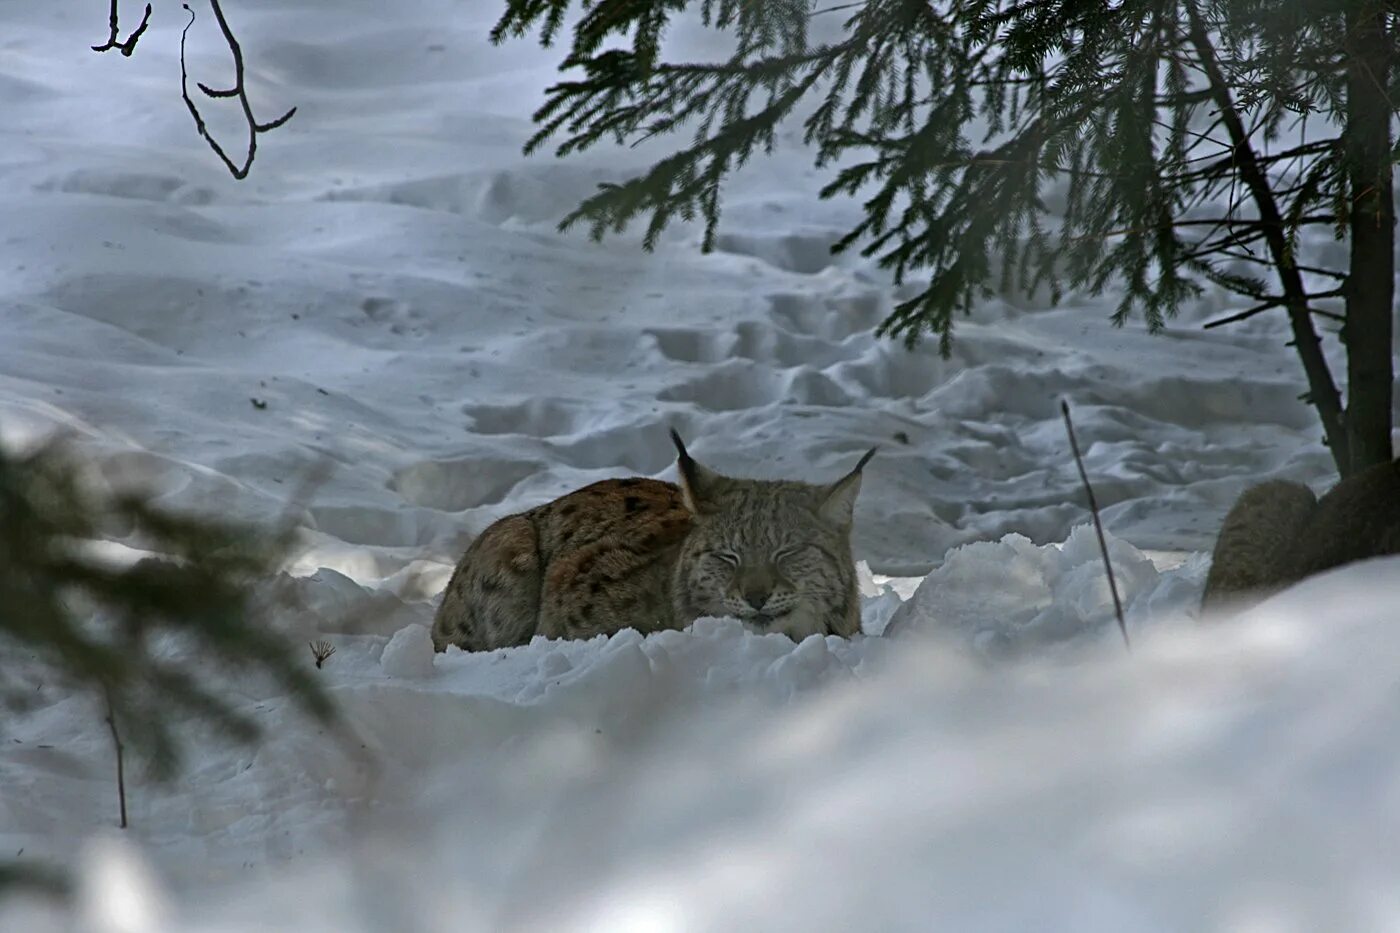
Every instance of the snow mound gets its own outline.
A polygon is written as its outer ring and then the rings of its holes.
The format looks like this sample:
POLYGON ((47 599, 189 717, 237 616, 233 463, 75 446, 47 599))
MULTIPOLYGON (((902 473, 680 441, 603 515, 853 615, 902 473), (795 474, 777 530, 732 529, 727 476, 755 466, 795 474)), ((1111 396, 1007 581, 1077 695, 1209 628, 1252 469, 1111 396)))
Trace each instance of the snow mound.
MULTIPOLYGON (((536 643, 492 656, 447 655, 445 667, 533 662, 541 676, 567 682, 586 666, 593 673, 552 695, 563 718, 532 729, 484 704, 423 718, 429 693, 389 693, 375 700, 384 755, 420 779, 382 790, 380 818, 339 852, 234 888, 179 901, 177 929, 189 931, 301 929, 307 933, 413 929, 805 929, 964 930, 1387 929, 1399 921, 1392 827, 1400 816, 1400 712, 1394 704, 1392 658, 1399 652, 1400 558, 1349 566, 1306 582, 1237 618, 1146 630, 1130 657, 1111 641, 1056 659, 987 666, 930 639, 866 640, 897 649, 859 667, 859 676, 829 677, 839 647, 816 638, 783 648, 725 621, 700 622, 692 632, 575 643, 536 643), (814 679, 800 694, 748 690, 722 672, 705 688, 728 701, 703 703, 668 690, 717 661, 733 675, 746 653, 791 684, 814 679), (427 760, 400 753, 427 741, 440 753, 427 760)), ((101 892, 107 874, 94 870, 83 883, 101 892)))
POLYGON ((394 634, 383 650, 380 662, 383 672, 390 677, 414 679, 429 678, 434 672, 434 647, 429 629, 423 625, 413 624, 404 627, 394 634))
MULTIPOLYGON (((908 630, 957 635, 987 654, 1017 653, 1082 637, 1099 637, 1117 621, 1100 548, 1092 525, 1077 525, 1062 546, 1038 547, 1022 534, 1009 534, 998 541, 970 543, 951 550, 940 567, 927 575, 910 600, 895 611, 888 627, 896 633, 908 630)), ((1161 575, 1150 557, 1123 540, 1107 533, 1105 537, 1119 595, 1131 632, 1146 623, 1193 609, 1204 579, 1205 565, 1197 560, 1161 575), (1172 582, 1168 599, 1158 595, 1165 575, 1172 582)))

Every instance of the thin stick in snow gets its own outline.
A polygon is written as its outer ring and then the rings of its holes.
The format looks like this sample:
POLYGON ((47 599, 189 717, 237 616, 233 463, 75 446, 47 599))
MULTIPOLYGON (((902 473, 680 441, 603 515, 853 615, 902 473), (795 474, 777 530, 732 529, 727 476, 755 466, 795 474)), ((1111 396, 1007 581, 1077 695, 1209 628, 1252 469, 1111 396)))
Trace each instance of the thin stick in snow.
POLYGON ((1126 648, 1132 650, 1113 571, 1109 557, 1096 500, 1084 466, 1073 428, 1068 403, 1062 399, 1061 408, 1075 462, 1087 495, 1114 605, 1117 622, 1126 648))
POLYGON ((107 712, 105 720, 109 727, 115 746, 117 769, 117 783, 120 813, 120 828, 126 829, 128 825, 125 784, 124 777, 124 749, 115 720, 115 715, 111 698, 110 690, 104 690, 107 712))

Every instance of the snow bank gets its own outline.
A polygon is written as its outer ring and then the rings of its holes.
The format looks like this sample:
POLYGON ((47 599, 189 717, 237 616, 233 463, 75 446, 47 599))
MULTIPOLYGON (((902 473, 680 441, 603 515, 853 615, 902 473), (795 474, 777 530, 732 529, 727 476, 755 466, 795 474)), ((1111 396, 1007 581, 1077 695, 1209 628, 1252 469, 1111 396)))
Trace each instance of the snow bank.
MULTIPOLYGON (((1393 659, 1400 650, 1400 559, 1344 567, 1284 593, 1240 618, 1145 630, 1131 656, 1110 640, 1046 660, 989 666, 920 636, 782 646, 725 622, 699 622, 694 632, 566 644, 537 643, 491 656, 447 655, 436 663, 453 701, 422 722, 428 704, 400 702, 387 684, 352 709, 394 770, 374 818, 339 853, 180 903, 173 925, 94 923, 89 929, 376 931, 473 929, 646 930, 807 929, 965 930, 1388 929, 1400 921, 1394 822, 1400 818, 1400 712, 1393 701, 1393 659), (546 729, 488 713, 467 691, 473 664, 526 665, 558 681, 524 706, 553 705, 558 718, 546 729), (433 763, 418 754, 432 729, 433 763)), ((102 844, 84 881, 89 920, 102 897, 143 896, 148 910, 171 908, 157 888, 112 888, 108 878, 142 870, 139 853, 102 844)))
MULTIPOLYGON (((1097 637, 1117 620, 1101 552, 1092 524, 1077 526, 1062 546, 1038 547, 1023 535, 1011 534, 996 542, 977 542, 951 550, 940 567, 925 577, 909 601, 894 612, 888 626, 893 632, 908 628, 959 633, 980 651, 991 654, 1021 653, 1084 637, 1097 637)), ((1192 559, 1163 574, 1146 554, 1119 538, 1105 535, 1120 600, 1130 631, 1194 610, 1208 565, 1205 559, 1192 559)))

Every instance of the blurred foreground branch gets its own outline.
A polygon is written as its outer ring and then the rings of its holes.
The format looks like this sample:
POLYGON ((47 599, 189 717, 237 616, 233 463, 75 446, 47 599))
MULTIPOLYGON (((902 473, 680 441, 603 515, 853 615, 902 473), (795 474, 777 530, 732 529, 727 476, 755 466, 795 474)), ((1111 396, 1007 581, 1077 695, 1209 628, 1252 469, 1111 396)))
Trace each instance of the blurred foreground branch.
POLYGON ((33 683, 58 681, 103 703, 109 725, 120 723, 119 769, 128 748, 148 763, 154 778, 170 778, 181 760, 176 724, 191 719, 244 742, 258 736, 258 724, 236 699, 234 683, 260 676, 320 722, 335 722, 329 698, 287 640, 252 616, 254 583, 275 573, 290 543, 290 531, 271 535, 222 521, 170 513, 139 496, 86 483, 73 452, 53 444, 21 457, 0 450, 0 608, 0 707, 20 710, 34 702, 33 683), (141 557, 132 561, 111 556, 114 540, 141 557))

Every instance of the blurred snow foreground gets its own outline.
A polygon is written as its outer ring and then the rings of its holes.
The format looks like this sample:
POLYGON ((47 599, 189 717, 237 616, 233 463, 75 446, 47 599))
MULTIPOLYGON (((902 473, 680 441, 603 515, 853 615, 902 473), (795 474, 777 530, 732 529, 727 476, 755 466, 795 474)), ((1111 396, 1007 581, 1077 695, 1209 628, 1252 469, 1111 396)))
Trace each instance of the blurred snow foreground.
MULTIPOLYGON (((934 574, 951 621, 968 620, 974 591, 994 604, 978 577, 1000 567, 1009 618, 996 643, 1090 610, 1079 645, 995 665, 932 634, 939 589, 916 594, 895 637, 791 642, 747 633, 731 620, 700 620, 691 631, 531 645, 489 654, 446 653, 423 668, 419 632, 396 635, 382 659, 398 676, 340 691, 353 722, 383 759, 382 785, 345 845, 277 873, 219 887, 165 894, 135 843, 106 837, 89 844, 80 879, 81 929, 105 933, 248 930, 320 931, 865 929, 1024 930, 1249 930, 1396 929, 1400 921, 1400 701, 1400 559, 1371 560, 1310 580, 1235 619, 1134 624, 1135 652, 1126 654, 1091 593, 1088 548, 1079 532, 1062 548, 1037 548, 1015 537, 962 549, 934 574)), ((1200 572, 1189 564, 1160 575, 1121 542, 1112 543, 1130 607, 1200 572)), ((43 930, 46 915, 13 903, 2 928, 43 930)))

